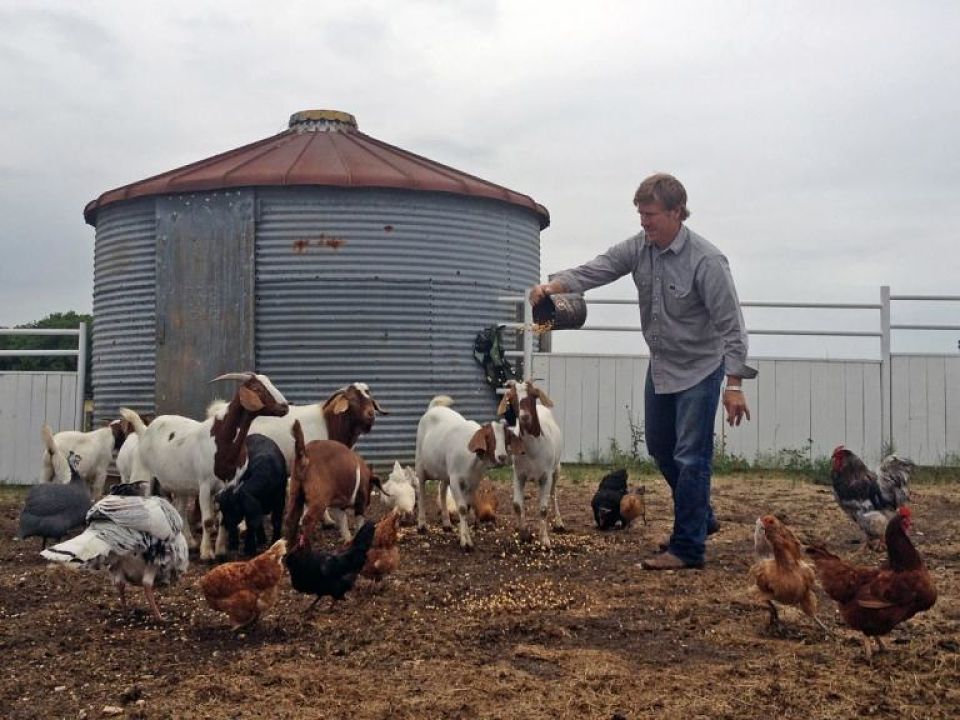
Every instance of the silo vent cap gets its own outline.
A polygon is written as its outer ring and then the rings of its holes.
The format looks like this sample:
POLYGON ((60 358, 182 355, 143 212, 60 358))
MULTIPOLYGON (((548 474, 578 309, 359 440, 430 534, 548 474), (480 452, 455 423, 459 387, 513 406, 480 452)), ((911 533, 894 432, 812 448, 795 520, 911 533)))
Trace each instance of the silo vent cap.
POLYGON ((289 119, 289 128, 298 132, 331 132, 356 131, 358 127, 355 117, 349 113, 333 110, 307 110, 294 113, 289 119))

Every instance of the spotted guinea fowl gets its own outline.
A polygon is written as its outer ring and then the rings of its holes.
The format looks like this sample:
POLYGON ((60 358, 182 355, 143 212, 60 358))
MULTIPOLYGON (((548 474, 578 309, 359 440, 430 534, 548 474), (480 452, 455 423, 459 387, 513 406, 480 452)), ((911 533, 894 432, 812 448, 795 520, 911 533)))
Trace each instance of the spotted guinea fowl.
POLYGON ((158 497, 143 497, 139 495, 139 483, 114 485, 109 494, 92 506, 86 516, 87 528, 80 535, 40 552, 47 560, 90 569, 108 569, 119 592, 121 605, 125 607, 125 587, 127 583, 141 585, 154 615, 162 619, 153 591, 154 584, 166 585, 174 582, 188 569, 188 549, 180 515, 168 501, 158 497))
POLYGON ((59 540, 75 528, 84 527, 86 515, 91 506, 91 498, 88 486, 78 472, 79 456, 71 452, 67 458, 57 446, 50 427, 45 424, 42 430, 42 435, 50 457, 53 470, 53 482, 36 485, 30 489, 21 512, 17 536, 21 539, 32 537, 42 537, 41 549, 45 549, 48 539, 59 540))

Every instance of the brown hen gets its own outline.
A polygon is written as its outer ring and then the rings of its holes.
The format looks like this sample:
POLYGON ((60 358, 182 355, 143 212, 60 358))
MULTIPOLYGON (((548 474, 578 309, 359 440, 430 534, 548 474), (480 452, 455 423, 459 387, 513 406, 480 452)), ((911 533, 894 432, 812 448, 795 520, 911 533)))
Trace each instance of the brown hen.
POLYGON ((378 522, 375 529, 373 541, 366 555, 366 562, 360 573, 362 576, 373 579, 378 582, 384 577, 394 572, 399 564, 399 550, 397 545, 400 521, 400 514, 395 508, 378 522))
POLYGON ((215 567, 203 576, 198 583, 208 605, 214 610, 226 613, 233 622, 232 629, 237 630, 253 624, 276 601, 277 587, 284 573, 283 559, 287 551, 286 541, 282 539, 276 542, 265 552, 248 561, 229 562, 215 567))
POLYGON ((776 603, 797 606, 826 632, 826 627, 816 615, 818 601, 815 593, 816 577, 813 567, 803 560, 800 543, 789 529, 775 516, 767 515, 757 519, 757 536, 763 535, 770 547, 773 556, 765 556, 766 547, 761 550, 761 544, 757 542, 757 553, 760 559, 754 564, 752 571, 756 584, 755 595, 761 602, 765 602, 770 612, 770 624, 780 626, 780 621, 776 603))
POLYGON ((888 634, 895 626, 932 607, 937 600, 937 591, 922 558, 907 535, 911 522, 911 512, 908 506, 902 506, 886 525, 885 538, 888 562, 879 567, 856 566, 845 561, 821 547, 809 547, 806 553, 812 557, 825 592, 837 603, 841 614, 847 624, 862 633, 865 655, 869 661, 871 655, 870 637, 874 639, 880 651, 884 649, 880 636, 888 634))

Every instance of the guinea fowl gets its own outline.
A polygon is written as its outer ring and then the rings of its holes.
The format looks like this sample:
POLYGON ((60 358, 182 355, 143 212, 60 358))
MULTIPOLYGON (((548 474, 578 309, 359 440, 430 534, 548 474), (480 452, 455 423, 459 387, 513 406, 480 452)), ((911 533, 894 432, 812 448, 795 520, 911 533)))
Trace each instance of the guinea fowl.
POLYGON ((91 504, 91 498, 88 486, 78 472, 79 456, 71 452, 67 458, 56 444, 50 427, 44 423, 42 434, 53 469, 53 481, 33 486, 28 493, 20 516, 18 538, 42 537, 42 549, 46 549, 47 539, 59 540, 73 529, 82 527, 91 504))
POLYGON ((308 607, 307 611, 311 610, 323 596, 331 596, 331 608, 335 602, 343 599, 348 591, 354 586, 357 577, 367 560, 367 552, 370 548, 373 540, 375 527, 373 522, 367 520, 347 547, 332 553, 312 550, 307 533, 302 533, 294 549, 288 553, 285 559, 293 588, 299 592, 316 595, 314 602, 308 607))
POLYGON ((80 535, 42 551, 41 555, 47 560, 94 570, 105 569, 109 571, 120 596, 121 606, 125 606, 125 585, 129 583, 141 585, 155 618, 162 619, 153 591, 154 584, 166 585, 175 582, 188 568, 188 549, 180 515, 170 502, 158 497, 143 497, 139 495, 140 485, 135 483, 114 485, 111 492, 91 507, 86 516, 87 528, 80 535))

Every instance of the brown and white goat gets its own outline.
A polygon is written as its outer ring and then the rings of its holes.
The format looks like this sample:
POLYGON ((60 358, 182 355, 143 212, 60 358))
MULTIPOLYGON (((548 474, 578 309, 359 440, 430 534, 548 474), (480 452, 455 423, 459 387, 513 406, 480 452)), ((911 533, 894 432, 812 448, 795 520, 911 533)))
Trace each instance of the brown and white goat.
MULTIPOLYGON (((218 525, 212 497, 227 483, 240 477, 246 468, 247 462, 245 439, 254 418, 265 415, 282 416, 289 410, 286 400, 265 375, 249 373, 227 373, 213 380, 242 380, 232 400, 203 422, 176 415, 161 415, 147 427, 137 413, 125 408, 120 410, 122 416, 132 423, 139 438, 131 481, 149 481, 155 477, 162 489, 174 496, 184 521, 183 531, 192 547, 197 544, 190 529, 188 510, 196 496, 199 500, 202 523, 201 560, 213 560, 214 551, 211 535, 218 525)), ((226 553, 226 533, 220 532, 216 541, 216 553, 221 555, 226 553)))
POLYGON ((288 414, 282 417, 258 417, 252 425, 249 433, 265 435, 274 441, 284 455, 289 470, 293 467, 295 450, 292 428, 294 422, 299 421, 305 443, 317 440, 334 440, 352 448, 360 435, 371 432, 377 414, 388 415, 372 395, 368 386, 364 383, 356 382, 334 391, 324 402, 307 405, 291 405, 288 414))
POLYGON ((535 387, 532 381, 518 382, 512 380, 507 382, 507 390, 498 408, 498 414, 503 414, 510 404, 517 417, 518 433, 524 444, 525 454, 513 456, 513 505, 519 531, 523 534, 525 525, 524 510, 524 485, 528 480, 535 481, 538 485, 540 540, 544 547, 550 548, 550 541, 547 523, 548 504, 552 496, 555 512, 554 526, 558 531, 563 529, 556 492, 559 479, 562 450, 562 433, 549 408, 553 407, 553 403, 541 389, 535 387))
MULTIPOLYGON (((427 479, 440 481, 439 498, 445 497, 448 486, 457 507, 461 549, 471 551, 474 545, 467 518, 468 509, 485 470, 493 465, 505 464, 509 456, 523 453, 523 443, 499 421, 488 422, 484 425, 466 419, 450 407, 454 402, 450 397, 441 395, 433 398, 418 425, 415 468, 419 484, 419 498, 425 498, 425 483, 427 479)), ((453 530, 446 502, 440 502, 440 511, 444 530, 453 530)), ((418 532, 426 532, 425 503, 421 501, 418 508, 418 532)))
POLYGON ((380 480, 357 453, 340 442, 329 440, 316 440, 306 444, 300 422, 295 420, 291 432, 294 442, 294 459, 288 487, 288 496, 284 522, 285 536, 291 544, 297 542, 301 533, 311 540, 317 525, 326 510, 330 510, 345 542, 349 542, 352 537, 348 527, 346 512, 352 508, 358 528, 363 524, 371 493, 371 486, 376 486, 383 492, 380 480))

